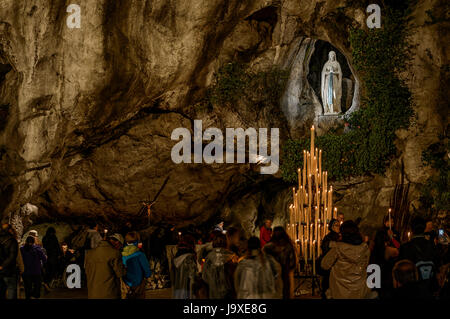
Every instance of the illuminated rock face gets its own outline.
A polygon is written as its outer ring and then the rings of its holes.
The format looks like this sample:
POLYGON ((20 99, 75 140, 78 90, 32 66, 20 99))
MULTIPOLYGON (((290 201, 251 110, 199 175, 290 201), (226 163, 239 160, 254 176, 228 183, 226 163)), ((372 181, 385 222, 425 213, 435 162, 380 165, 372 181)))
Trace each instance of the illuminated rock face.
MULTIPOLYGON (((203 119, 204 126, 217 128, 280 127, 281 143, 289 136, 297 137, 307 133, 315 115, 314 109, 299 109, 282 101, 282 112, 220 108, 205 113, 192 107, 205 92, 219 66, 232 60, 248 62, 253 70, 264 70, 275 64, 288 70, 303 63, 295 49, 310 39, 319 39, 330 43, 346 57, 351 68, 350 50, 347 39, 348 25, 356 26, 365 24, 365 8, 346 8, 337 18, 335 8, 345 5, 345 1, 285 1, 281 7, 278 1, 168 1, 162 0, 88 1, 81 4, 81 29, 71 29, 66 26, 67 11, 63 1, 45 0, 36 5, 29 1, 5 0, 0 6, 0 213, 7 214, 28 202, 38 205, 41 218, 73 218, 97 216, 114 224, 132 217, 141 209, 140 201, 154 196, 168 175, 170 179, 152 209, 154 222, 163 220, 180 225, 199 224, 219 214, 245 227, 250 234, 255 231, 251 225, 259 222, 263 215, 275 215, 282 224, 288 193, 279 176, 260 176, 258 167, 248 164, 174 164, 170 158, 170 151, 175 142, 170 139, 171 131, 178 127, 192 128, 193 119, 203 119), (290 109, 296 114, 294 121, 285 111, 290 109), (273 200, 265 199, 273 188, 273 200)), ((370 196, 355 197, 358 185, 345 184, 341 204, 349 217, 366 216, 368 223, 377 223, 386 206, 387 193, 397 181, 399 162, 403 160, 408 180, 413 183, 412 198, 417 199, 416 185, 431 173, 421 167, 421 151, 437 139, 444 126, 443 112, 439 108, 439 92, 445 92, 437 74, 443 74, 445 41, 438 37, 440 24, 425 25, 425 12, 438 1, 422 1, 413 16, 418 26, 413 39, 418 43, 411 71, 406 75, 415 98, 418 119, 409 131, 399 132, 398 146, 401 156, 393 163, 386 177, 376 177, 362 182, 370 196)), ((294 83, 299 77, 291 76, 286 90, 294 89, 309 93, 312 108, 320 104, 304 75, 302 84, 294 83)), ((286 92, 285 97, 299 93, 286 92)))

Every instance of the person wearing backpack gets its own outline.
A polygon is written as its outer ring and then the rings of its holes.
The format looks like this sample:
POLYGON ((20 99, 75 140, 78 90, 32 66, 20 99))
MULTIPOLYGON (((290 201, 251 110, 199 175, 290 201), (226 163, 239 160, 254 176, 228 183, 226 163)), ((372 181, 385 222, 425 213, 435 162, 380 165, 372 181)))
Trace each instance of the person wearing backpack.
POLYGON ((7 229, 2 227, 0 230, 0 299, 13 299, 17 298, 17 275, 16 264, 18 253, 18 244, 15 238, 7 229))
POLYGON ((434 243, 427 239, 424 234, 426 226, 426 223, 424 219, 420 217, 415 217, 412 221, 411 226, 413 235, 411 240, 400 247, 399 258, 400 260, 405 259, 412 261, 418 269, 419 279, 425 281, 426 286, 432 291, 436 288, 436 277, 439 267, 439 258, 434 243))

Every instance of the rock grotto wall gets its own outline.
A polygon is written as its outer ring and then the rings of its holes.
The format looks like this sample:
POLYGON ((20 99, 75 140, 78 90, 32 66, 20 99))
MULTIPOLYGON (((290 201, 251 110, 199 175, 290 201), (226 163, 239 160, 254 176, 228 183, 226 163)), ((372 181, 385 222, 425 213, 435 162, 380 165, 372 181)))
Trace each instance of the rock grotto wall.
MULTIPOLYGON (((140 201, 156 193, 168 175, 170 179, 153 208, 153 222, 165 221, 180 226, 204 222, 217 215, 244 227, 248 234, 256 232, 255 227, 266 216, 275 216, 275 224, 283 224, 289 202, 288 186, 278 176, 262 176, 253 164, 227 165, 185 164, 176 165, 170 160, 171 132, 176 127, 192 128, 193 119, 202 119, 205 127, 280 127, 282 141, 289 137, 298 137, 308 132, 320 103, 307 81, 307 72, 293 78, 293 70, 308 69, 297 58, 298 49, 317 40, 326 41, 338 49, 346 58, 351 69, 351 53, 347 39, 349 26, 365 26, 365 6, 356 4, 346 5, 346 1, 183 1, 177 0, 81 1, 82 29, 66 28, 66 2, 57 0, 31 1, 6 0, 0 3, 0 209, 5 215, 28 202, 38 205, 41 219, 64 220, 96 216, 111 224, 135 217, 141 206, 140 201), (300 90, 302 103, 282 103, 282 111, 219 107, 209 111, 196 110, 193 106, 204 94, 219 66, 233 60, 247 62, 253 70, 264 70, 274 65, 287 69, 292 74, 285 90, 300 90)), ((363 226, 370 228, 379 223, 386 209, 403 162, 407 180, 412 184, 411 199, 417 207, 418 186, 432 172, 421 164, 421 152, 443 132, 448 114, 443 78, 448 59, 448 23, 427 24, 425 10, 439 10, 445 2, 437 0, 420 1, 413 15, 415 51, 411 69, 404 74, 413 93, 417 116, 412 128, 398 132, 399 157, 393 161, 385 177, 380 176, 361 178, 337 184, 337 205, 349 218, 364 217, 363 226)), ((353 96, 353 105, 358 105, 358 96, 353 96)))

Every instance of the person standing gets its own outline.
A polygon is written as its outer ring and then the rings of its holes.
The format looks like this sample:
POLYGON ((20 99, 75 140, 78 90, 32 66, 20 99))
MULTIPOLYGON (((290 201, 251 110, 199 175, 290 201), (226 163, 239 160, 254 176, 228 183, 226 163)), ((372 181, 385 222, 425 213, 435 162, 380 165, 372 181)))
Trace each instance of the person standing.
POLYGON ((192 299, 194 296, 194 285, 197 274, 199 270, 198 264, 196 259, 195 244, 195 238, 190 235, 183 235, 178 243, 177 252, 173 258, 171 271, 172 293, 172 297, 175 299, 192 299))
POLYGON ((8 230, 8 225, 6 224, 0 230, 0 299, 17 299, 17 273, 16 266, 18 254, 18 245, 17 241, 14 237, 8 230))
POLYGON ((232 278, 234 271, 227 272, 227 267, 235 268, 229 264, 237 263, 237 256, 227 249, 227 237, 223 234, 218 234, 213 241, 213 250, 207 255, 206 260, 203 266, 202 275, 203 280, 208 286, 209 299, 230 299, 233 295, 233 281, 228 278, 227 273, 232 278))
POLYGON ((126 268, 126 274, 123 278, 127 290, 126 297, 128 299, 145 299, 145 289, 146 281, 145 279, 151 276, 150 266, 146 256, 138 247, 139 241, 139 236, 137 232, 133 231, 126 234, 125 238, 126 244, 122 252, 122 261, 126 268))
POLYGON ((370 263, 379 265, 381 269, 381 287, 378 291, 380 295, 380 298, 384 298, 385 295, 389 295, 393 290, 392 270, 399 254, 400 242, 398 233, 394 228, 394 222, 388 215, 384 217, 382 228, 377 231, 375 237, 373 250, 371 254, 370 263))
POLYGON ((341 242, 330 242, 330 249, 321 262, 321 267, 326 270, 331 270, 329 283, 330 287, 326 293, 328 299, 362 299, 374 297, 366 283, 367 274, 366 272, 369 261, 370 251, 366 243, 364 243, 358 227, 353 221, 349 220, 343 223, 340 228, 341 238, 341 242))
POLYGON ((272 234, 272 230, 271 225, 272 227, 272 222, 270 219, 266 219, 263 226, 260 229, 260 238, 261 248, 262 248, 270 241, 272 234))
POLYGON ((295 251, 294 246, 289 236, 286 232, 283 227, 279 226, 274 228, 271 240, 264 247, 264 252, 274 257, 281 266, 281 273, 283 284, 283 299, 292 299, 294 296, 294 273, 296 266, 296 255, 295 251))
POLYGON ((61 245, 61 254, 59 258, 58 265, 58 276, 61 276, 65 271, 68 265, 75 263, 76 259, 76 257, 74 254, 74 250, 70 249, 69 248, 67 243, 63 242, 61 245))
POLYGON ((98 224, 95 222, 89 222, 88 227, 85 245, 84 244, 86 250, 93 249, 97 248, 100 243, 103 239, 98 230, 98 224))
POLYGON ((281 265, 271 256, 265 253, 261 250, 260 240, 256 237, 252 237, 248 240, 247 247, 247 256, 238 265, 234 277, 236 293, 238 299, 278 299, 282 297, 281 265))
POLYGON ((340 239, 340 224, 339 220, 332 218, 328 225, 329 232, 323 239, 321 243, 321 251, 322 253, 319 259, 319 270, 322 277, 322 299, 326 299, 326 291, 328 290, 329 286, 330 270, 325 270, 321 268, 320 264, 323 257, 327 254, 330 249, 330 242, 338 242, 340 239))
POLYGON ((36 244, 36 238, 32 236, 28 236, 26 240, 25 245, 21 247, 21 252, 24 264, 24 268, 23 279, 25 291, 25 299, 40 298, 40 293, 42 285, 42 275, 43 265, 47 262, 47 257, 44 251, 41 246, 36 244))
POLYGON ((234 253, 235 255, 239 257, 242 255, 241 250, 241 235, 239 229, 238 229, 234 227, 230 227, 227 232, 226 234, 227 242, 227 249, 234 253))
POLYGON ((101 240, 96 248, 87 250, 85 260, 85 268, 87 280, 88 296, 89 299, 121 299, 121 285, 120 280, 126 273, 125 268, 122 261, 122 257, 119 251, 107 240, 101 240))
POLYGON ((48 285, 50 285, 52 280, 55 279, 58 274, 59 266, 59 261, 61 253, 61 249, 58 240, 56 236, 56 231, 53 227, 49 227, 46 232, 46 234, 43 238, 42 243, 47 255, 47 261, 45 269, 44 282, 48 285))
POLYGON ((419 277, 417 268, 413 262, 409 260, 399 260, 394 266, 392 271, 393 275, 393 288, 392 292, 389 296, 389 298, 396 299, 433 299, 432 295, 423 282, 419 281, 419 277))
POLYGON ((344 218, 344 213, 340 212, 339 212, 337 216, 337 219, 339 223, 339 225, 343 225, 341 224, 345 221, 344 218))
POLYGON ((438 253, 433 242, 427 239, 425 235, 426 221, 420 217, 416 217, 411 221, 411 226, 413 235, 410 241, 403 244, 400 248, 399 259, 406 259, 412 261, 417 267, 420 280, 424 281, 424 284, 429 288, 430 292, 437 289, 436 275, 439 271, 440 263, 438 253))

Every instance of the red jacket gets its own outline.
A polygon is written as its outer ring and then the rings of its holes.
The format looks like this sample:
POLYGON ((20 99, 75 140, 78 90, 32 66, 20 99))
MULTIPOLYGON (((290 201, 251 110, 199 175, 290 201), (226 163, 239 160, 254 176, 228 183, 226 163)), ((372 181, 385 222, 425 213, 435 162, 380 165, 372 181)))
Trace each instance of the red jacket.
POLYGON ((266 244, 270 241, 272 234, 272 229, 269 229, 264 226, 262 226, 260 230, 260 238, 261 248, 263 248, 265 244, 266 244))

